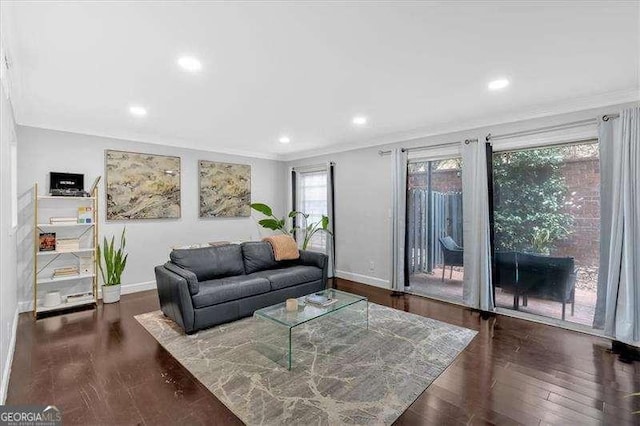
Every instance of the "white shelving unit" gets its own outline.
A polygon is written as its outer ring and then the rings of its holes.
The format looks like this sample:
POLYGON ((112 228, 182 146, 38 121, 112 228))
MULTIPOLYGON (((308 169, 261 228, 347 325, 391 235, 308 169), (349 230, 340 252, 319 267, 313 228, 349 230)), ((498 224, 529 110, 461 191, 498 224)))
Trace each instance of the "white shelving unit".
POLYGON ((38 279, 37 282, 39 284, 53 283, 57 282, 70 281, 88 278, 95 278, 97 274, 80 274, 76 275, 73 275, 64 277, 60 277, 42 278, 38 279))
POLYGON ((86 248, 88 249, 83 249, 67 251, 47 251, 37 252, 37 256, 59 255, 68 254, 79 254, 86 253, 95 252, 95 248, 86 248))
POLYGON ((60 196, 38 195, 38 184, 34 185, 34 239, 35 243, 34 250, 34 317, 38 318, 39 313, 58 311, 77 307, 97 304, 98 286, 97 274, 98 268, 96 250, 98 239, 98 229, 97 188, 93 190, 92 197, 66 197, 60 196), (73 236, 85 242, 81 248, 74 250, 39 251, 41 232, 55 232, 58 239, 58 230, 68 236, 73 236), (80 255, 91 255, 93 270, 88 273, 58 277, 52 277, 50 267, 57 262, 63 266, 74 266, 79 263, 80 255), (47 213, 56 215, 65 214, 68 218, 72 210, 77 214, 78 207, 93 207, 93 223, 66 223, 52 224, 47 222, 50 218, 47 213), (90 283, 92 298, 83 300, 66 301, 65 297, 69 295, 69 288, 85 287, 90 283), (60 291, 62 298, 62 303, 56 306, 44 306, 42 302, 44 294, 52 289, 60 291))
POLYGON ((43 228, 50 228, 71 227, 93 227, 94 225, 95 224, 90 224, 68 223, 52 224, 48 223, 43 223, 41 224, 37 224, 38 227, 43 228))

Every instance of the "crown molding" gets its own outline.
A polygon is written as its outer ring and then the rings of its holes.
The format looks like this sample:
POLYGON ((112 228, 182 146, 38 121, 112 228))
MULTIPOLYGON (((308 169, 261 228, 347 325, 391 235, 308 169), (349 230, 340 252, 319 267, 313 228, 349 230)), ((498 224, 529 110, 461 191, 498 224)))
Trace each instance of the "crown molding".
POLYGON ((287 162, 367 148, 378 148, 397 143, 428 137, 436 136, 494 126, 517 123, 523 121, 584 111, 592 109, 601 108, 640 101, 640 88, 629 89, 591 96, 575 98, 559 102, 549 102, 515 112, 500 115, 494 114, 490 116, 457 122, 442 123, 401 132, 397 132, 379 136, 366 141, 351 143, 339 143, 327 147, 281 155, 279 159, 287 162))

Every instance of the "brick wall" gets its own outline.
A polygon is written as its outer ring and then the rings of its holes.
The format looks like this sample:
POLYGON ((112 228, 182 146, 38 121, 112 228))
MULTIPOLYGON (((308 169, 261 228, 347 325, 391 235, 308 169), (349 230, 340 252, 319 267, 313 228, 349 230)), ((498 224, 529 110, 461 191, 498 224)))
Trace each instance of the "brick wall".
MULTIPOLYGON (((443 192, 457 192, 461 191, 462 183, 460 172, 460 170, 454 169, 449 170, 437 170, 432 173, 432 187, 434 191, 443 192)), ((409 181, 409 189, 416 188, 427 188, 427 174, 425 171, 420 173, 410 174, 408 179, 409 181)))
POLYGON ((556 244, 555 255, 575 257, 578 266, 597 266, 599 258, 600 206, 600 195, 599 184, 600 180, 599 163, 597 159, 585 159, 568 161, 563 166, 561 170, 568 188, 566 202, 565 211, 571 214, 574 219, 572 233, 567 239, 556 244))
MULTIPOLYGON (((575 257, 577 265, 584 267, 597 266, 599 257, 600 206, 599 199, 599 162, 597 158, 568 160, 560 169, 567 186, 567 195, 564 210, 572 215, 574 222, 572 232, 566 240, 557 243, 552 255, 575 257)), ((440 192, 461 191, 462 183, 459 170, 441 170, 433 172, 432 183, 433 189, 440 192)), ((409 178, 409 188, 426 188, 427 182, 427 176, 426 172, 411 174, 409 178)))

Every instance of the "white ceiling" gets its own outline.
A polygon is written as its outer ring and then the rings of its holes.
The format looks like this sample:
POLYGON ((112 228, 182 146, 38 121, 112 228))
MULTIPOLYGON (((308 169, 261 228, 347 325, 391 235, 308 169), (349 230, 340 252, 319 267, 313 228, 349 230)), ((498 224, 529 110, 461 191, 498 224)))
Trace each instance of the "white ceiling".
POLYGON ((289 3, 83 2, 23 2, 4 3, 3 7, 13 101, 18 124, 210 150, 285 159, 317 152, 372 145, 464 123, 502 122, 517 112, 521 118, 531 111, 555 111, 638 99, 640 53, 639 2, 489 2, 289 3), (202 61, 203 69, 199 74, 187 74, 176 66, 178 56, 191 53, 202 61), (511 79, 511 86, 502 92, 488 92, 487 82, 503 75, 511 79), (134 119, 127 110, 132 103, 147 107, 148 116, 134 119), (371 120, 365 128, 354 128, 350 121, 355 114, 365 114, 371 120), (288 146, 277 143, 280 135, 288 134, 292 141, 288 146))

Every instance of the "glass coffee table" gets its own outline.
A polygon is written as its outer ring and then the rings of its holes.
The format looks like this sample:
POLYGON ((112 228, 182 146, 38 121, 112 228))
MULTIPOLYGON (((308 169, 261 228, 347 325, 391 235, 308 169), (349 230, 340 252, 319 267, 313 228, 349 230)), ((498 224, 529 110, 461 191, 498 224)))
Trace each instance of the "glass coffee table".
POLYGON ((259 351, 269 358, 291 370, 293 354, 293 332, 295 328, 316 320, 330 316, 338 318, 348 325, 359 326, 368 330, 368 298, 333 289, 328 289, 314 294, 326 296, 331 299, 338 299, 333 304, 324 307, 306 302, 306 296, 298 298, 298 309, 294 311, 287 311, 285 302, 257 310, 253 313, 256 320, 255 339, 259 351))

